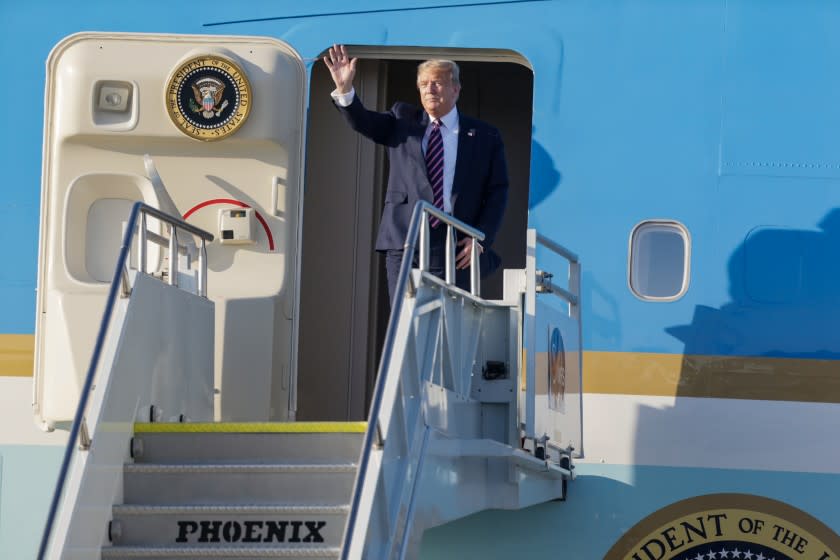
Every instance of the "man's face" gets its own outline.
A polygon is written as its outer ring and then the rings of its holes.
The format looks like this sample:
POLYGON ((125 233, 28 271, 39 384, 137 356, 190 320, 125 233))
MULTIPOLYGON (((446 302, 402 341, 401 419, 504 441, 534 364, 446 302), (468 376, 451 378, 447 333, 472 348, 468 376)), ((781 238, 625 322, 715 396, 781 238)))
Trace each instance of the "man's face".
POLYGON ((433 118, 439 118, 447 114, 456 104, 460 90, 460 86, 453 85, 449 71, 434 69, 429 69, 421 72, 418 76, 417 83, 422 105, 428 114, 433 118))

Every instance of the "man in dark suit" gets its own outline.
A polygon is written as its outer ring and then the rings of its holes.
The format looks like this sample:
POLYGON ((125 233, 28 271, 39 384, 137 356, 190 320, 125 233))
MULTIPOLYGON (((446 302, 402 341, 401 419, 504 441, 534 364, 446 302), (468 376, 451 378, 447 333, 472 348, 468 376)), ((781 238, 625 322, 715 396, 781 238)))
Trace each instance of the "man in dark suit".
MULTIPOLYGON (((458 66, 449 60, 429 60, 418 66, 417 82, 422 108, 397 102, 390 111, 382 113, 367 110, 356 95, 353 86, 357 59, 350 59, 343 44, 330 48, 324 59, 337 88, 331 95, 335 103, 353 129, 374 141, 388 147, 390 172, 384 207, 375 249, 385 253, 390 298, 393 299, 406 236, 412 212, 417 201, 426 200, 462 221, 484 232, 486 238, 478 247, 482 275, 487 275, 500 265, 500 259, 491 248, 501 223, 508 195, 508 176, 502 140, 497 129, 481 121, 460 115, 456 106, 461 87, 458 66)), ((445 227, 431 219, 430 252, 430 271, 443 278, 445 269, 445 227)), ((465 237, 457 241, 456 284, 468 290, 472 239, 465 237)))

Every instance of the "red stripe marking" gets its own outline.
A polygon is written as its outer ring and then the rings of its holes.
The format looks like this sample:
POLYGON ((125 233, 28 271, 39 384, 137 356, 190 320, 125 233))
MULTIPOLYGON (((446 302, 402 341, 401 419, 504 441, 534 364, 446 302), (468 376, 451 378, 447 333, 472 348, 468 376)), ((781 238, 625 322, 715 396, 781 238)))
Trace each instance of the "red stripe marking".
MULTIPOLYGON (((220 198, 218 199, 211 199, 200 203, 191 208, 183 215, 183 219, 186 221, 193 213, 205 207, 217 204, 229 204, 245 208, 251 208, 251 206, 243 202, 233 199, 228 199, 220 198)), ((269 250, 274 252, 274 242, 272 234, 266 221, 255 208, 255 213, 256 217, 261 224, 267 236, 269 244, 269 250)))

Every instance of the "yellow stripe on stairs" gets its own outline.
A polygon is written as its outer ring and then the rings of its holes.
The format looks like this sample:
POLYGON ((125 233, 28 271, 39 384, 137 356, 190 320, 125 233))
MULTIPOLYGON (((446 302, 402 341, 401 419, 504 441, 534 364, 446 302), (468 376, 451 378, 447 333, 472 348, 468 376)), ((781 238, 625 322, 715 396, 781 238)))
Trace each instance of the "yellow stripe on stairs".
POLYGON ((210 422, 188 423, 135 423, 135 433, 364 433, 367 428, 367 422, 245 422, 210 422))

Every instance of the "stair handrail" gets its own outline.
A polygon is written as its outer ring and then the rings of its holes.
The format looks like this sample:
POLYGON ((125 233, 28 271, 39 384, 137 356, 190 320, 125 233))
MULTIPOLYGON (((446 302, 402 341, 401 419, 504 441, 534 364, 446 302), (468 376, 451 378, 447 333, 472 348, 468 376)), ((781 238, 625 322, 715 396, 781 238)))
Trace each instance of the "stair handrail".
MULTIPOLYGON (((383 402, 387 374, 392 356, 399 319, 403 306, 404 294, 416 294, 416 287, 411 284, 410 273, 419 237, 420 242, 418 263, 421 274, 428 269, 430 219, 434 217, 447 227, 445 276, 446 284, 455 284, 455 245, 453 228, 478 241, 486 239, 484 233, 451 216, 426 201, 418 201, 414 208, 407 234, 385 339, 377 373, 377 378, 369 413, 368 424, 363 444, 342 546, 342 559, 347 560, 352 539, 359 517, 359 510, 365 488, 364 482, 370 464, 372 449, 381 449, 386 444, 380 421, 380 414, 385 404, 393 404, 383 402)), ((470 274, 470 294, 480 299, 480 273, 478 244, 473 241, 471 251, 470 274)))
POLYGON ((181 229, 201 239, 201 246, 198 257, 199 263, 197 289, 197 296, 206 297, 207 279, 207 265, 206 242, 214 240, 214 235, 142 202, 136 202, 133 206, 128 220, 100 326, 68 439, 39 548, 38 560, 43 560, 48 550, 58 509, 65 489, 70 464, 78 441, 78 451, 88 451, 92 442, 86 422, 87 410, 106 337, 118 296, 125 298, 130 297, 128 266, 131 249, 139 219, 140 223, 140 237, 138 263, 140 272, 146 273, 146 244, 148 240, 162 245, 166 238, 147 231, 146 217, 151 216, 170 226, 168 283, 174 286, 178 286, 178 254, 184 251, 184 247, 178 244, 177 231, 181 229))

